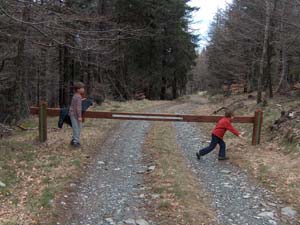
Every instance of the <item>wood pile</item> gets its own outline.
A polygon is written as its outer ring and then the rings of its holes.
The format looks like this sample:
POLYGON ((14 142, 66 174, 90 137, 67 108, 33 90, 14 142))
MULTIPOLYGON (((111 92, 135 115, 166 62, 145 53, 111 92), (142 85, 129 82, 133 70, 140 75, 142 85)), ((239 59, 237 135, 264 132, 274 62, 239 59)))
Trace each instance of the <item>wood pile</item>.
POLYGON ((241 94, 245 92, 245 85, 246 87, 245 83, 241 82, 243 83, 235 83, 230 85, 230 84, 225 85, 224 83, 223 88, 224 93, 229 93, 234 95, 241 94))
POLYGON ((214 115, 215 115, 222 111, 230 110, 234 112, 235 111, 241 108, 245 107, 244 100, 245 99, 241 99, 237 100, 231 103, 226 106, 221 106, 223 107, 219 108, 212 113, 214 115))
POLYGON ((293 90, 300 90, 300 82, 298 82, 294 83, 294 85, 292 87, 293 90))
POLYGON ((281 117, 274 122, 270 127, 270 131, 273 132, 278 132, 283 135, 283 136, 287 141, 291 143, 300 141, 300 110, 293 109, 289 109, 291 110, 281 112, 281 117))
POLYGON ((144 93, 145 92, 139 92, 137 93, 136 93, 134 97, 136 101, 137 100, 144 100, 146 97, 144 93))

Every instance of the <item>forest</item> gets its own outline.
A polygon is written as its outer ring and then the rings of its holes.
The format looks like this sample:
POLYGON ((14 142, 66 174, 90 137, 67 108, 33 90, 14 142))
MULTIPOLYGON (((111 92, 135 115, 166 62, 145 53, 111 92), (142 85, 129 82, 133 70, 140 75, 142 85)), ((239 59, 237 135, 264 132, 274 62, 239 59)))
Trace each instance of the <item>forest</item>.
POLYGON ((189 6, 189 0, 173 0, 169 1, 143 0, 68 0, 64 1, 52 0, 35 1, 31 0, 0 1, 0 122, 14 123, 27 116, 29 105, 38 105, 40 101, 46 100, 50 107, 64 107, 69 105, 74 81, 82 81, 86 84, 87 96, 100 103, 107 99, 122 101, 133 99, 141 95, 152 100, 169 100, 201 90, 213 90, 220 93, 225 87, 235 84, 242 85, 245 92, 257 91, 257 104, 277 94, 287 94, 293 89, 299 90, 300 68, 300 2, 285 0, 235 0, 224 9, 217 12, 207 37, 198 37, 190 28, 193 12, 198 9, 189 6), (198 46, 200 38, 207 42, 207 46, 202 47, 200 51, 198 46))
POLYGON ((187 0, 158 1, 154 0, 52 0, 9 0, 0 2, 0 122, 14 123, 27 116, 30 105, 37 105, 41 101, 47 101, 50 107, 61 107, 68 106, 72 93, 72 86, 74 81, 83 81, 86 85, 87 96, 100 103, 107 98, 122 101, 133 99, 136 95, 142 93, 149 99, 174 99, 185 93, 187 84, 191 76, 191 69, 195 62, 198 37, 192 34, 189 27, 192 12, 197 9, 189 6, 187 0))
POLYGON ((219 89, 222 85, 243 84, 246 92, 258 91, 257 98, 257 104, 277 94, 287 94, 292 89, 299 89, 300 67, 300 63, 299 59, 300 55, 300 1, 282 0, 235 0, 224 10, 219 10, 210 28, 208 46, 202 51, 197 60, 197 65, 194 69, 198 81, 194 84, 193 88, 210 89, 219 89))
POLYGON ((300 0, 0 0, 0 225, 197 225, 203 224, 300 225, 300 0))

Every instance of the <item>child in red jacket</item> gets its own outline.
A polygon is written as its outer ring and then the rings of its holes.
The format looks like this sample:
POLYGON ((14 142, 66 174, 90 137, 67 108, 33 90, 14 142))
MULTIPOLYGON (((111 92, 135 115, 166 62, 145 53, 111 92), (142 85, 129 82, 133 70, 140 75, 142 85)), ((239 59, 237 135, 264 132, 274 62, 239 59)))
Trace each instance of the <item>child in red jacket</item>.
POLYGON ((223 138, 227 130, 228 130, 238 137, 243 138, 243 136, 232 126, 231 122, 234 118, 234 114, 230 111, 226 111, 225 113, 225 117, 222 118, 217 124, 212 133, 212 139, 210 145, 196 153, 198 160, 200 160, 201 156, 203 156, 209 153, 215 149, 218 143, 220 147, 219 156, 218 160, 225 160, 229 159, 226 156, 226 145, 224 141, 223 142, 223 138))

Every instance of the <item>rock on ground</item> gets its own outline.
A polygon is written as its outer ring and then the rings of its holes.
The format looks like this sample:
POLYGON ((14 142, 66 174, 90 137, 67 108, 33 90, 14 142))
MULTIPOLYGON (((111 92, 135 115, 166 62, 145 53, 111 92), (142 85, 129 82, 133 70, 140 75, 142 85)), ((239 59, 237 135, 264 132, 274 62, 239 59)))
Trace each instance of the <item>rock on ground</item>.
POLYGON ((6 186, 6 184, 0 181, 0 187, 5 188, 6 186))
POLYGON ((281 209, 281 214, 288 217, 293 218, 295 218, 297 214, 297 213, 293 208, 289 207, 286 207, 281 209))

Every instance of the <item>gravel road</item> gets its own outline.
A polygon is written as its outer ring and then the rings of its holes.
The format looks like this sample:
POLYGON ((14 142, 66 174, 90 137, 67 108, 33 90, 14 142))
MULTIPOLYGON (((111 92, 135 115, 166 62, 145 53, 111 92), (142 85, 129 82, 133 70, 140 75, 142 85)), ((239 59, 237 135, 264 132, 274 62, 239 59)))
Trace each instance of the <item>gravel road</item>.
MULTIPOLYGON (((173 123, 176 129, 177 141, 182 150, 184 156, 192 171, 198 176, 200 181, 205 186, 206 190, 212 197, 212 205, 217 211, 218 222, 221 224, 232 225, 261 225, 298 224, 295 222, 283 223, 279 218, 279 213, 283 206, 282 206, 280 201, 274 198, 270 192, 258 186, 248 178, 246 172, 235 166, 234 166, 227 162, 219 162, 217 159, 217 151, 204 157, 199 161, 196 158, 195 153, 201 148, 208 145, 207 140, 205 141, 199 128, 195 124, 181 123, 173 123)), ((193 106, 187 105, 182 108, 186 112, 193 106)), ((177 106, 177 112, 179 110, 177 106)))
POLYGON ((89 169, 87 178, 80 184, 78 193, 73 207, 74 211, 73 218, 69 225, 103 225, 124 224, 125 220, 131 221, 140 219, 136 224, 153 224, 142 220, 146 214, 143 208, 143 172, 148 169, 142 163, 142 150, 144 138, 151 124, 145 122, 126 122, 121 124, 119 129, 104 143, 96 159, 94 166, 89 169))
MULTIPOLYGON (((88 169, 87 176, 79 185, 71 207, 72 211, 71 219, 67 225, 121 225, 125 224, 142 225, 154 225, 154 222, 147 220, 146 200, 147 191, 143 186, 143 174, 151 169, 151 165, 143 165, 143 146, 145 137, 152 123, 138 121, 122 122, 119 129, 114 132, 99 149, 99 153, 94 162, 88 169)), ((195 124, 187 123, 173 123, 176 130, 176 138, 189 167, 198 178, 205 190, 212 198, 212 206, 216 211, 219 224, 230 225, 263 225, 298 224, 293 222, 283 223, 280 217, 283 207, 282 202, 274 198, 270 192, 260 187, 248 178, 246 172, 226 162, 218 162, 216 154, 211 154, 198 161, 195 156, 196 151, 207 144, 199 129, 195 124)), ((190 112, 195 106, 191 104, 180 104, 167 109, 176 112, 190 112)), ((294 212, 288 208, 284 208, 287 214, 294 212)))

